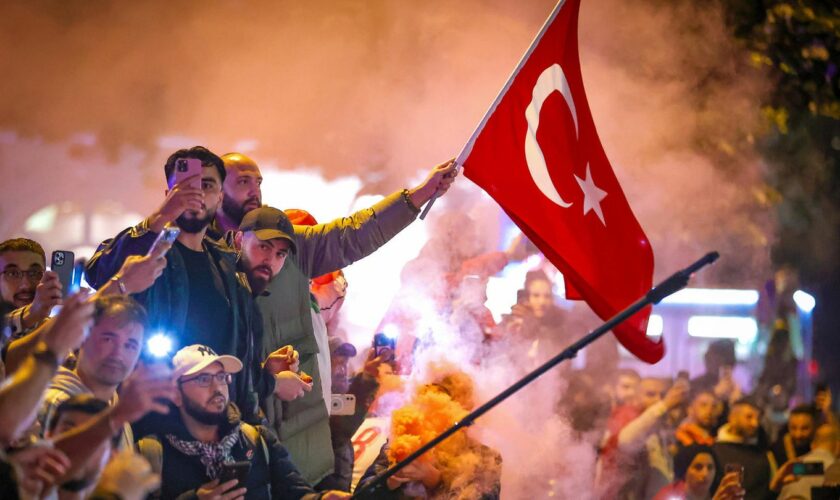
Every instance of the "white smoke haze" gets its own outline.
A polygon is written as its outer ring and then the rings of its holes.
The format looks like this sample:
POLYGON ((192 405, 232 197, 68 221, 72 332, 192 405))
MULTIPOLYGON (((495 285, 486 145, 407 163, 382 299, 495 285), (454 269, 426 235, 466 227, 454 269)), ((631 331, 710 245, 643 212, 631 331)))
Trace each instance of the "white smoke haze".
MULTIPOLYGON (((0 128, 49 141, 63 140, 79 132, 90 133, 99 158, 90 163, 97 170, 123 161, 126 144, 141 148, 147 156, 135 164, 148 182, 141 214, 152 210, 159 201, 160 167, 177 140, 160 149, 160 137, 181 137, 180 146, 198 141, 221 153, 243 146, 259 161, 286 170, 307 164, 329 178, 358 175, 363 185, 359 194, 384 194, 403 185, 407 177, 457 153, 551 9, 554 2, 442 2, 407 3, 342 1, 324 2, 116 2, 5 2, 0 9, 0 65, 10 77, 0 82, 0 128)), ((744 54, 727 38, 721 14, 711 6, 680 2, 585 0, 581 8, 581 56, 587 93, 603 143, 633 206, 655 247, 658 276, 714 247, 724 251, 715 278, 744 282, 764 276, 773 227, 761 198, 761 166, 748 149, 763 83, 743 68, 744 54)), ((72 173, 56 165, 54 196, 68 197, 59 184, 72 173)), ((3 195, 2 214, 17 201, 14 190, 3 195)), ((7 174, 19 165, 4 154, 0 169, 7 174)), ((3 234, 19 231, 11 222, 3 234)))
MULTIPOLYGON (((456 155, 551 10, 554 1, 517 2, 468 0, 460 2, 323 1, 131 2, 36 1, 0 4, 0 66, 8 77, 0 81, 0 239, 26 233, 25 220, 52 202, 68 204, 99 213, 114 226, 126 226, 113 207, 137 217, 152 212, 162 200, 164 160, 175 148, 200 143, 219 153, 244 149, 262 165, 268 180, 265 200, 281 208, 304 208, 321 220, 338 217, 421 179, 430 166, 456 155)), ((746 56, 727 35, 722 16, 712 5, 651 0, 583 0, 579 30, 584 83, 599 135, 633 209, 653 244, 658 279, 713 249, 722 251, 721 263, 697 278, 698 285, 751 287, 769 274, 769 251, 775 228, 762 183, 763 167, 751 147, 764 81, 744 67, 746 56)), ((493 203, 463 177, 423 223, 417 223, 373 256, 347 269, 350 288, 343 314, 352 342, 366 346, 395 293, 429 311, 424 317, 434 333, 418 356, 418 366, 446 358, 474 376, 482 403, 527 371, 519 359, 531 346, 512 338, 505 353, 484 353, 474 339, 463 338, 432 308, 423 288, 400 288, 400 269, 431 237, 441 265, 427 269, 426 281, 438 279, 444 262, 500 248, 502 215, 493 203)), ((566 383, 556 370, 482 418, 472 432, 503 454, 503 497, 512 498, 556 498, 588 498, 593 474, 595 437, 575 435, 554 410, 566 383)), ((566 323, 572 336, 580 336, 599 322, 583 305, 574 309, 566 323)), ((50 247, 96 243, 45 234, 50 247)), ((116 227, 99 225, 90 234, 116 234, 116 227)))

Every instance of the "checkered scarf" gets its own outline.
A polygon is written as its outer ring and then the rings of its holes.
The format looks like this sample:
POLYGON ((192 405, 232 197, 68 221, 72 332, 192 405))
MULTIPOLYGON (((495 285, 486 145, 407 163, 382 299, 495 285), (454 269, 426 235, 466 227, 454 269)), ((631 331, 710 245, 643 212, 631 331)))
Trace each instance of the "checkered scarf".
POLYGON ((182 440, 171 434, 167 434, 166 437, 169 442, 175 449, 188 456, 198 456, 201 463, 205 466, 207 476, 212 480, 218 478, 222 468, 223 463, 233 461, 230 454, 232 448, 238 440, 241 424, 237 423, 230 432, 230 433, 217 442, 188 441, 182 440))

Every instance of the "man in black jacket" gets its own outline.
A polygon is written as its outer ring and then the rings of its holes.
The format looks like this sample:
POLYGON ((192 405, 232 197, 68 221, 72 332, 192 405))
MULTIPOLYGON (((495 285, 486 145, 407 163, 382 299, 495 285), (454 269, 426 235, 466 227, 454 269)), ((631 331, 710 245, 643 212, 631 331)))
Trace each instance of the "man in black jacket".
POLYGON ((722 465, 735 464, 743 467, 743 482, 742 487, 746 490, 745 500, 758 500, 775 498, 770 490, 771 474, 771 467, 768 451, 767 439, 759 425, 760 409, 752 399, 745 397, 733 403, 728 418, 728 423, 719 430, 716 442, 713 447, 718 460, 722 465))
MULTIPOLYGON (((114 238, 103 242, 86 267, 86 279, 96 289, 110 280, 118 280, 115 274, 128 256, 147 254, 159 234, 167 224, 177 224, 181 232, 168 254, 165 269, 154 285, 133 297, 148 311, 150 331, 161 330, 174 336, 178 346, 200 343, 220 353, 234 355, 244 362, 245 369, 234 381, 231 398, 239 406, 245 421, 259 422, 258 402, 270 396, 275 388, 274 374, 261 369, 262 320, 252 314, 253 300, 244 275, 237 274, 236 252, 225 244, 207 236, 208 227, 223 197, 222 187, 226 174, 222 159, 205 148, 198 146, 177 151, 168 158, 164 167, 168 189, 161 207, 136 226, 124 230, 114 238), (175 165, 180 159, 199 159, 202 164, 202 175, 175 183, 175 165)), ((147 420, 140 428, 150 428, 147 420)))
POLYGON ((161 475, 160 498, 243 498, 247 500, 266 499, 337 499, 350 497, 342 492, 329 492, 319 495, 305 482, 289 459, 288 453, 271 432, 262 426, 252 426, 240 420, 237 409, 228 399, 228 387, 234 374, 242 370, 242 363, 233 356, 217 354, 206 345, 191 345, 180 350, 173 358, 174 369, 178 382, 178 391, 174 401, 179 411, 168 416, 166 424, 158 431, 141 439, 139 445, 141 452, 161 475), (247 477, 241 485, 237 479, 225 479, 224 472, 230 463, 249 462, 247 477))

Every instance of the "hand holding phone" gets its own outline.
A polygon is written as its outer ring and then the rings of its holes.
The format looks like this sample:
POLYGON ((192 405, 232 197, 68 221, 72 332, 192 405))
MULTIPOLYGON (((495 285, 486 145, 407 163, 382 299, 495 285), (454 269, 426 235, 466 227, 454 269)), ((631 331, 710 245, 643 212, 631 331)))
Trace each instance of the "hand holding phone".
POLYGON ((73 251, 61 250, 57 250, 52 253, 50 269, 57 274, 61 284, 61 290, 62 296, 67 296, 73 283, 74 271, 74 265, 75 257, 73 251))
POLYGON ((166 226, 159 234, 150 248, 147 255, 156 255, 160 257, 164 256, 171 246, 177 239, 181 231, 179 227, 175 226, 166 226), (169 245, 165 250, 160 250, 163 245, 169 245))
POLYGON ((173 172, 168 180, 168 189, 165 200, 158 210, 148 217, 149 228, 152 232, 159 233, 169 224, 173 222, 186 211, 198 212, 202 209, 204 201, 204 194, 201 188, 201 177, 202 169, 200 161, 191 159, 178 159, 173 172))
POLYGON ((189 186, 197 189, 201 189, 201 183, 202 165, 201 160, 193 158, 180 158, 175 161, 175 168, 173 174, 174 184, 178 184, 185 185, 185 182, 189 181, 189 186))
POLYGON ((396 350, 396 338, 389 336, 384 333, 376 333, 373 340, 373 345, 376 358, 383 354, 383 351, 390 350, 393 354, 396 350))
POLYGON ((724 473, 728 474, 732 473, 737 475, 738 479, 738 485, 743 487, 744 479, 744 465, 737 463, 727 463, 724 468, 724 473))
POLYGON ((25 328, 32 328, 51 315, 54 307, 60 305, 65 295, 62 292, 63 285, 57 273, 48 269, 43 274, 39 282, 35 287, 34 297, 28 308, 24 309, 22 320, 22 325, 25 328))

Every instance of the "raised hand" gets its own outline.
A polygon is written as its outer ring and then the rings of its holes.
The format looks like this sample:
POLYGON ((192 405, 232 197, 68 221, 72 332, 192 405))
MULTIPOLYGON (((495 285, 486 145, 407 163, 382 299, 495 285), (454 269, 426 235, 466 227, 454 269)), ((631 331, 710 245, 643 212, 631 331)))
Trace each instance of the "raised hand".
POLYGON ((195 181, 200 179, 198 174, 187 178, 175 185, 169 190, 163 203, 157 211, 149 217, 149 227, 153 232, 158 233, 164 228, 166 224, 174 221, 183 214, 186 210, 200 211, 204 202, 204 195, 199 182, 197 187, 195 181))
POLYGON ((457 169, 453 158, 432 168, 426 179, 419 185, 415 188, 409 191, 409 197, 414 207, 419 208, 435 195, 442 196, 449 188, 457 175, 457 169))
POLYGON ((134 294, 142 292, 152 286, 156 280, 162 273, 166 266, 167 261, 165 255, 171 246, 171 243, 160 242, 156 247, 153 253, 145 256, 129 256, 116 276, 122 280, 125 286, 127 293, 134 294))
POLYGON ((16 470, 20 488, 34 498, 38 498, 56 482, 66 471, 70 466, 70 461, 64 453, 51 447, 46 443, 34 445, 8 455, 9 460, 14 466, 16 470))
POLYGON ((52 271, 45 271, 44 274, 36 288, 33 302, 28 306, 23 318, 25 325, 32 326, 47 318, 54 306, 61 304, 62 300, 62 284, 59 279, 58 274, 52 271))
POLYGON ((60 359, 64 359, 69 352, 79 347, 86 337, 93 320, 94 304, 88 300, 88 290, 81 290, 66 299, 59 314, 48 324, 42 336, 42 340, 53 353, 60 359))
POLYGON ((118 425, 135 422, 149 412, 168 413, 169 408, 162 400, 170 400, 174 397, 176 390, 175 382, 171 371, 168 367, 161 365, 139 366, 123 383, 119 393, 119 400, 113 411, 113 418, 118 425))
POLYGON ((689 390, 689 383, 684 379, 678 379, 664 396, 663 401, 668 408, 671 409, 683 404, 687 398, 689 390))
POLYGON ((376 350, 372 347, 369 352, 363 368, 363 370, 366 375, 375 379, 379 377, 379 370, 382 364, 392 362, 394 359, 394 354, 392 350, 388 348, 381 348, 379 356, 376 356, 376 350))

